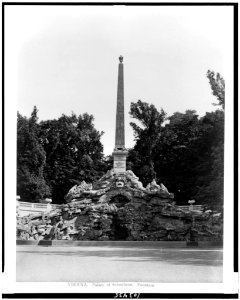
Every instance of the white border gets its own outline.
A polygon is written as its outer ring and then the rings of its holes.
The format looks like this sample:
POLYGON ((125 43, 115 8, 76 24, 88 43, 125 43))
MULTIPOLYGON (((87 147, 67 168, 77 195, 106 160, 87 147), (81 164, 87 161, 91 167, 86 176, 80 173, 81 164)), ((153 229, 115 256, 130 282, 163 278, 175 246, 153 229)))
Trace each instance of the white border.
MULTIPOLYGON (((154 287, 140 287, 137 283, 133 283, 132 287, 125 286, 121 287, 110 286, 98 287, 94 286, 90 283, 87 287, 77 286, 73 287, 67 283, 45 282, 47 283, 22 283, 16 282, 16 264, 15 223, 15 209, 16 187, 15 174, 12 170, 16 170, 16 164, 15 160, 16 150, 16 143, 14 138, 16 135, 16 117, 14 109, 17 105, 16 101, 17 97, 17 86, 11 86, 12 79, 16 74, 11 73, 11 66, 17 63, 12 54, 11 56, 11 48, 8 49, 5 60, 5 89, 5 177, 6 187, 5 204, 6 208, 5 213, 5 271, 2 277, 2 285, 4 293, 69 293, 93 293, 101 292, 124 293, 135 293, 137 288, 137 293, 191 293, 237 293, 238 289, 238 274, 233 272, 233 175, 233 88, 233 67, 231 63, 231 58, 229 58, 229 62, 227 74, 223 74, 226 79, 226 106, 225 113, 226 117, 225 144, 225 173, 224 190, 225 204, 224 215, 225 219, 224 224, 224 272, 223 283, 219 284, 159 284, 154 284, 154 287)), ((8 37, 6 35, 5 46, 8 37)), ((7 6, 6 9, 11 6, 7 6)))

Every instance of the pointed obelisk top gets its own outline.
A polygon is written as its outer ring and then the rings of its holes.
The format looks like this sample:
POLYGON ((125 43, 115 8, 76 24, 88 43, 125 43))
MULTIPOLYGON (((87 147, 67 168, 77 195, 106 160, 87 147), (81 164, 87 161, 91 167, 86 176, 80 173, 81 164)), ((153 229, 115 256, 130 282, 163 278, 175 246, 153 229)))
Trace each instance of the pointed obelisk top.
POLYGON ((123 63, 123 56, 121 55, 120 54, 119 59, 120 63, 123 63))

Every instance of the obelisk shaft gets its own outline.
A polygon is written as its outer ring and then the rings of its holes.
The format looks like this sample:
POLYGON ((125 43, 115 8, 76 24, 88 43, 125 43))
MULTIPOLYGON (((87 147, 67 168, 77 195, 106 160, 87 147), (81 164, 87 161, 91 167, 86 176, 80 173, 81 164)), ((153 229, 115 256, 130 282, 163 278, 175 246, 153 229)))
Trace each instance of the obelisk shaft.
POLYGON ((114 168, 114 172, 118 173, 121 172, 125 172, 126 170, 126 163, 127 151, 125 148, 125 137, 124 116, 124 84, 123 63, 123 58, 121 55, 119 58, 118 76, 117 97, 117 101, 116 122, 115 143, 115 146, 113 154, 114 168))
POLYGON ((121 149, 125 148, 125 144, 124 119, 124 86, 123 67, 123 63, 121 62, 119 63, 118 72, 118 79, 117 98, 117 105, 116 120, 116 124, 115 143, 115 148, 117 149, 121 148, 121 149))

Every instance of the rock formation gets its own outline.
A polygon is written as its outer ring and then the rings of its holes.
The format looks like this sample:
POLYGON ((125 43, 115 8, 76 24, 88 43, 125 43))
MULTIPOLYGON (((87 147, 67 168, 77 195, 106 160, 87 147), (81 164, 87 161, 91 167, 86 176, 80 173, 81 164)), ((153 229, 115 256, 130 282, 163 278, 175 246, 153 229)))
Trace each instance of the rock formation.
POLYGON ((167 188, 163 184, 157 185, 155 181, 151 183, 145 188, 132 171, 117 173, 110 170, 101 179, 92 185, 83 181, 79 186, 73 186, 65 197, 67 203, 60 206, 56 209, 44 214, 32 215, 24 217, 17 216, 17 238, 25 240, 101 240, 137 240, 173 240, 177 241, 188 240, 213 240, 218 241, 222 240, 223 227, 221 214, 217 214, 213 215, 211 211, 202 212, 193 210, 187 212, 182 210, 174 204, 174 195, 168 192, 167 188))

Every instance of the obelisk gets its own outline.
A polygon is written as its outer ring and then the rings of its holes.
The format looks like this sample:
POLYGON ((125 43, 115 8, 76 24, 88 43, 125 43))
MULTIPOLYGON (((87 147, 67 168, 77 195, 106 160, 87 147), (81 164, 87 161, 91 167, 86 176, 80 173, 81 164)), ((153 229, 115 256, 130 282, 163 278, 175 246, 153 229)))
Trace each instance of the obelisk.
POLYGON ((126 171, 126 163, 127 151, 125 147, 125 137, 124 116, 124 82, 123 61, 123 56, 119 56, 118 76, 117 97, 117 101, 116 122, 115 143, 115 147, 113 152, 114 170, 117 173, 126 171))

